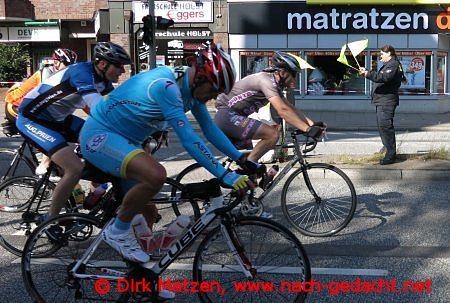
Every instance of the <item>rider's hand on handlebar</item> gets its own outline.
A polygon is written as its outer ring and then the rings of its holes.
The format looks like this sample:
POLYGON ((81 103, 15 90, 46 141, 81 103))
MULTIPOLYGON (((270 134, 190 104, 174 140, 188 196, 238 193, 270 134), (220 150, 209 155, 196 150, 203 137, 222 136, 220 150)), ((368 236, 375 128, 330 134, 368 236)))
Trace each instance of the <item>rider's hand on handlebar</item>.
POLYGON ((266 169, 265 165, 260 164, 256 162, 249 160, 244 156, 243 156, 238 160, 236 161, 238 165, 242 168, 243 172, 243 174, 257 175, 257 177, 261 177, 266 171, 266 169))
POLYGON ((327 124, 325 122, 321 121, 317 121, 313 123, 313 126, 317 126, 325 129, 327 128, 327 124))
POLYGON ((240 175, 236 173, 231 171, 226 174, 223 178, 223 182, 227 185, 240 192, 244 192, 248 189, 250 188, 254 188, 254 183, 249 180, 248 176, 244 175, 240 175))
POLYGON ((318 126, 313 126, 315 125, 308 127, 308 128, 306 132, 307 136, 312 138, 317 141, 319 140, 325 130, 326 129, 318 126))

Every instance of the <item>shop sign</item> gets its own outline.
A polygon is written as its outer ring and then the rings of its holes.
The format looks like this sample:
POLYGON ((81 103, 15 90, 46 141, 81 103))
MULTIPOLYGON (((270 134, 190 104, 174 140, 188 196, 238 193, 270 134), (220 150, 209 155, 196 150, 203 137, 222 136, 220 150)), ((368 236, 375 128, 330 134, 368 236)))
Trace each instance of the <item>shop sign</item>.
POLYGON ((60 31, 59 27, 9 27, 8 29, 9 37, 9 41, 15 42, 32 41, 40 42, 41 41, 60 41, 60 31))
POLYGON ((287 5, 280 3, 267 2, 259 3, 237 3, 231 2, 229 6, 229 34, 272 34, 285 33, 289 34, 302 33, 330 34, 341 33, 389 33, 436 33, 441 32, 450 33, 450 7, 435 5, 424 5, 408 6, 404 5, 394 6, 372 6, 368 5, 350 6, 329 5, 325 6, 309 5, 302 3, 294 3, 287 5), (266 22, 272 19, 276 22, 266 22))
POLYGON ((188 29, 170 29, 166 31, 156 31, 155 33, 155 37, 158 38, 164 39, 183 38, 185 39, 192 38, 194 39, 203 38, 207 39, 212 37, 212 33, 211 30, 202 28, 194 29, 190 28, 188 29))
MULTIPOLYGON (((213 5, 212 1, 155 1, 155 16, 160 16, 164 18, 172 19, 175 23, 213 23, 213 5)), ((148 4, 140 1, 133 1, 132 7, 134 18, 134 23, 142 23, 142 18, 149 14, 149 9, 148 4)))

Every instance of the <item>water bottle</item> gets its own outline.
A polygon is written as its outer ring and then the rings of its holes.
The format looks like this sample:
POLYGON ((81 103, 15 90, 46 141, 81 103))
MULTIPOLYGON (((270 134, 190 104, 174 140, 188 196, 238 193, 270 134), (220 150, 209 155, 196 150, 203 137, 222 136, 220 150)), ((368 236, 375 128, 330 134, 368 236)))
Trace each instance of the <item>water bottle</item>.
POLYGON ((99 185, 94 191, 89 193, 84 201, 83 206, 84 208, 89 210, 93 208, 100 200, 106 191, 108 187, 108 184, 106 183, 99 185))
POLYGON ((179 215, 176 220, 170 224, 166 231, 162 235, 159 247, 163 249, 168 249, 173 243, 175 241, 182 235, 185 229, 190 223, 190 217, 186 215, 179 215))
POLYGON ((85 194, 80 184, 78 182, 73 189, 72 192, 73 197, 76 204, 83 204, 83 202, 85 197, 84 193, 85 194))
POLYGON ((259 184, 260 187, 265 190, 270 184, 273 180, 275 176, 279 170, 279 166, 277 165, 273 165, 262 178, 259 184))
POLYGON ((134 216, 131 223, 133 229, 136 237, 137 239, 144 251, 149 252, 153 250, 154 246, 153 241, 153 232, 148 226, 147 222, 145 218, 142 214, 139 214, 134 216))

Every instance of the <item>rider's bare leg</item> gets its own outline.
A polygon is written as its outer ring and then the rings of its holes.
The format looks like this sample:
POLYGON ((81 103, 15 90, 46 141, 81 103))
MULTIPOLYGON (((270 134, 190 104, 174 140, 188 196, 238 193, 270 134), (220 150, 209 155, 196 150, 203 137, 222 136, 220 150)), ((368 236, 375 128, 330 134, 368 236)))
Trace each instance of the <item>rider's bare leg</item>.
POLYGON ((279 137, 279 129, 273 127, 266 124, 261 124, 261 125, 254 134, 253 139, 260 139, 260 140, 249 154, 248 159, 252 161, 256 162, 266 153, 270 150, 274 148, 274 147, 278 141, 279 137))

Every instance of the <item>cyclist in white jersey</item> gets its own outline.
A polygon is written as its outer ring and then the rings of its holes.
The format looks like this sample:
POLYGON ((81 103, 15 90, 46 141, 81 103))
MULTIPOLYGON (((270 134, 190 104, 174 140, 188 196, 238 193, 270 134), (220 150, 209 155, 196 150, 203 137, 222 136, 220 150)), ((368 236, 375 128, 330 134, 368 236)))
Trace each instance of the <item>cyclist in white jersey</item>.
POLYGON ((142 149, 142 144, 147 137, 159 130, 166 123, 175 130, 183 146, 193 158, 225 183, 237 189, 245 190, 250 184, 247 176, 242 176, 234 172, 228 172, 216 159, 204 142, 193 130, 185 114, 189 109, 198 121, 205 136, 216 148, 234 160, 242 159, 242 155, 213 122, 205 105, 207 101, 215 98, 219 92, 229 92, 234 84, 235 72, 231 58, 220 45, 210 44, 190 60, 190 67, 180 67, 173 69, 163 66, 133 76, 101 100, 93 109, 80 134, 80 145, 84 158, 106 172, 123 179, 121 187, 127 189, 117 216, 113 224, 106 228, 103 233, 103 239, 126 258, 136 262, 147 262, 150 256, 142 250, 130 225, 135 214, 143 212, 148 221, 157 214, 153 205, 145 206, 151 197, 160 191, 166 178, 166 171, 160 163, 142 149))
POLYGON ((47 219, 58 214, 70 196, 72 190, 81 177, 83 166, 81 159, 74 153, 73 148, 69 146, 67 142, 77 142, 79 132, 84 122, 82 118, 73 115, 76 109, 84 109, 89 108, 96 104, 102 95, 113 90, 112 82, 117 82, 120 75, 125 72, 123 64, 131 64, 131 59, 122 47, 116 44, 108 42, 98 42, 94 49, 94 62, 85 62, 74 64, 54 74, 28 93, 20 105, 16 125, 21 135, 32 141, 39 150, 51 158, 51 160, 63 169, 64 174, 53 191, 52 203, 48 213, 47 219))

